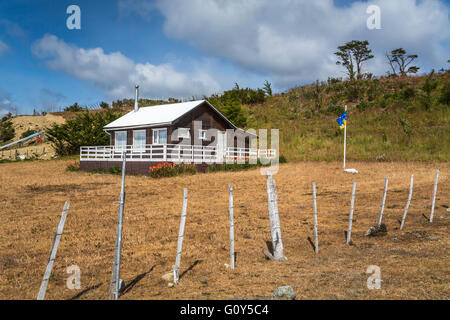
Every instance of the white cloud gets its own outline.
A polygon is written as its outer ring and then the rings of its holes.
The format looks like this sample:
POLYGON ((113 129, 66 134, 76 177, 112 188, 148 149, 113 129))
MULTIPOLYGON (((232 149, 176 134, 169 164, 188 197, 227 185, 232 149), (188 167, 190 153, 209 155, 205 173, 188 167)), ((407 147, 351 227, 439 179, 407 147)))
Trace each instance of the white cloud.
POLYGON ((7 45, 2 41, 0 39, 0 56, 4 54, 5 53, 10 50, 8 45, 7 45))
MULTIPOLYGON (((266 75, 270 75, 278 86, 284 87, 326 78, 330 76, 343 76, 342 68, 335 64, 336 60, 334 54, 338 46, 352 40, 368 40, 376 58, 366 65, 366 70, 377 75, 385 74, 388 68, 384 60, 384 52, 400 47, 419 56, 419 66, 426 68, 439 68, 446 64, 448 58, 446 50, 450 37, 449 8, 440 0, 425 0, 421 1, 407 0, 377 0, 366 2, 356 2, 345 8, 336 7, 332 0, 311 1, 307 0, 288 1, 257 0, 239 1, 219 0, 211 1, 195 0, 187 1, 181 0, 165 1, 159 0, 157 6, 166 19, 164 29, 166 34, 170 37, 183 40, 211 55, 224 58, 243 68, 266 75), (367 7, 372 4, 379 6, 381 11, 381 30, 369 30, 365 24, 369 16, 366 12, 367 7)), ((143 1, 134 0, 135 8, 143 1)))
POLYGON ((9 112, 12 112, 14 108, 13 107, 11 100, 10 93, 5 90, 1 88, 0 89, 0 117, 1 117, 9 112))
POLYGON ((32 51, 35 56, 46 60, 47 65, 53 70, 63 72, 78 79, 90 82, 102 89, 112 99, 132 96, 134 92, 134 84, 140 84, 140 96, 145 97, 186 97, 207 95, 220 90, 220 86, 206 71, 198 70, 193 75, 179 72, 169 63, 158 65, 154 65, 150 63, 136 63, 119 52, 105 53, 102 48, 84 49, 67 43, 53 35, 47 34, 33 44, 32 51))
POLYGON ((25 37, 26 33, 20 26, 20 25, 16 23, 6 19, 0 19, 0 27, 4 29, 4 33, 11 37, 16 38, 21 37, 25 37))
POLYGON ((119 15, 122 19, 135 13, 147 20, 149 20, 152 12, 155 8, 154 3, 149 1, 123 0, 118 0, 118 7, 119 15))

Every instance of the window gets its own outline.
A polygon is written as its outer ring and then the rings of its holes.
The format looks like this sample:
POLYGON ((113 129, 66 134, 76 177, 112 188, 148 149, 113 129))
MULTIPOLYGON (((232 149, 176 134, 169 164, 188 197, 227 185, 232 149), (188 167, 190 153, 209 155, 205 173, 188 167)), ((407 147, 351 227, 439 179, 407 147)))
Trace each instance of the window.
POLYGON ((166 144, 167 142, 167 129, 153 129, 153 144, 166 144))
POLYGON ((145 150, 146 140, 146 130, 135 130, 133 133, 133 148, 136 150, 140 151, 144 151, 145 150))
POLYGON ((184 138, 190 138, 190 135, 189 128, 180 128, 176 129, 178 130, 178 137, 179 139, 184 138))
POLYGON ((116 149, 126 149, 127 141, 127 132, 125 131, 118 131, 120 132, 115 132, 115 145, 116 149))
POLYGON ((199 139, 204 140, 206 140, 207 139, 206 134, 207 131, 205 130, 199 130, 199 139))

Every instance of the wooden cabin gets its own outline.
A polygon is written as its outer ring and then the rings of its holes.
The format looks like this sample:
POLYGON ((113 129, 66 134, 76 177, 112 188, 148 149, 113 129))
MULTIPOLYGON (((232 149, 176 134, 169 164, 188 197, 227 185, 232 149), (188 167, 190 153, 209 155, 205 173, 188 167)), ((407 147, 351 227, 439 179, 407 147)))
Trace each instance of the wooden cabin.
POLYGON ((135 173, 148 174, 148 167, 161 162, 180 163, 195 163, 201 171, 209 165, 235 161, 248 161, 263 156, 275 156, 275 150, 259 150, 256 146, 257 135, 236 127, 228 119, 206 100, 201 100, 137 108, 137 91, 136 93, 135 109, 105 126, 104 131, 110 135, 110 146, 84 146, 80 148, 80 168, 84 170, 105 169, 121 165, 122 158, 125 154, 127 161, 127 171, 135 173))

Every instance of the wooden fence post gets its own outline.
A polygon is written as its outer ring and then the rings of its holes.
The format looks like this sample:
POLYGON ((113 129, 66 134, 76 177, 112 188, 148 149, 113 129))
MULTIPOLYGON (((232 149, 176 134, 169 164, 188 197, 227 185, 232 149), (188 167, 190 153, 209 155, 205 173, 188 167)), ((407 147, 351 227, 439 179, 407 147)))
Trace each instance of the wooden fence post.
POLYGON ((317 213, 316 194, 316 185, 313 181, 312 186, 313 184, 313 200, 314 218, 314 240, 315 252, 318 253, 319 251, 318 237, 317 222, 317 213))
POLYGON ((403 216, 401 221, 400 230, 402 230, 403 229, 409 207, 412 195, 413 189, 413 175, 411 175, 411 180, 410 185, 409 194, 406 206, 405 207, 403 216))
POLYGON ((435 207, 435 202, 437 190, 438 179, 439 173, 439 168, 436 172, 436 174, 434 186, 433 197, 431 210, 430 217, 430 223, 433 222, 434 211, 435 207))
POLYGON ((357 180, 353 181, 352 193, 351 200, 351 205, 349 219, 349 224, 347 234, 347 245, 350 245, 351 239, 351 233, 353 217, 354 203, 355 199, 356 185, 356 181, 357 180))
POLYGON ((231 270, 234 270, 235 266, 235 260, 234 239, 234 216, 233 195, 233 189, 232 185, 229 185, 229 209, 230 229, 230 266, 231 270))
POLYGON ((388 185, 388 176, 386 176, 385 179, 384 191, 382 200, 382 204, 381 205, 379 217, 377 225, 378 227, 380 226, 382 222, 382 218, 385 205, 385 202, 388 185))
POLYGON ((188 189, 184 187, 184 193, 181 218, 179 229, 179 234, 178 238, 177 249, 175 265, 173 266, 174 282, 176 284, 178 283, 179 277, 179 272, 181 260, 183 241, 186 216, 187 207, 188 193, 188 189))
POLYGON ((120 269, 121 257, 122 239, 123 217, 124 213, 125 193, 125 184, 126 162, 126 151, 124 151, 122 156, 123 160, 122 167, 122 178, 119 208, 117 227, 115 247, 114 254, 114 259, 110 289, 110 299, 114 299, 117 300, 119 296, 120 284, 120 269))
POLYGON ((264 250, 262 252, 272 260, 286 261, 286 259, 283 255, 283 245, 282 241, 280 224, 278 212, 277 198, 277 194, 276 185, 271 172, 267 170, 267 184, 268 206, 271 234, 272 241, 273 255, 272 255, 264 250))
POLYGON ((43 278, 37 298, 37 300, 44 300, 49 279, 51 275, 52 270, 54 261, 55 260, 58 247, 64 227, 64 226, 70 205, 70 201, 66 201, 64 206, 60 220, 53 240, 49 259, 43 278))

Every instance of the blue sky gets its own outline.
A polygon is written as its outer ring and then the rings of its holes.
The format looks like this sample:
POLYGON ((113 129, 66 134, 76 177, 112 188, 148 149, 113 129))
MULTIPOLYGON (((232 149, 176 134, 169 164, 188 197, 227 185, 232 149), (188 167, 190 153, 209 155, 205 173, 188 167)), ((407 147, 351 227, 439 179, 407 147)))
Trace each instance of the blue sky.
POLYGON ((263 0, 251 1, 155 0, 65 1, 13 0, 0 3, 0 114, 17 108, 19 114, 30 114, 34 108, 47 111, 76 102, 83 105, 94 105, 102 101, 133 97, 134 83, 140 83, 142 97, 166 99, 170 97, 184 98, 197 97, 229 89, 237 82, 240 86, 261 87, 266 79, 272 83, 276 92, 318 80, 326 80, 328 76, 344 76, 340 67, 336 65, 333 53, 337 46, 353 39, 368 40, 376 57, 365 67, 367 71, 379 75, 385 74, 387 67, 383 56, 384 52, 400 47, 419 55, 418 64, 423 72, 448 66, 450 47, 449 1, 433 0, 403 0, 349 1, 339 0, 305 1, 277 1, 263 0), (66 25, 66 9, 73 3, 81 8, 81 30, 69 30, 66 25), (366 26, 367 8, 371 3, 380 7, 381 29, 371 30, 366 26))

